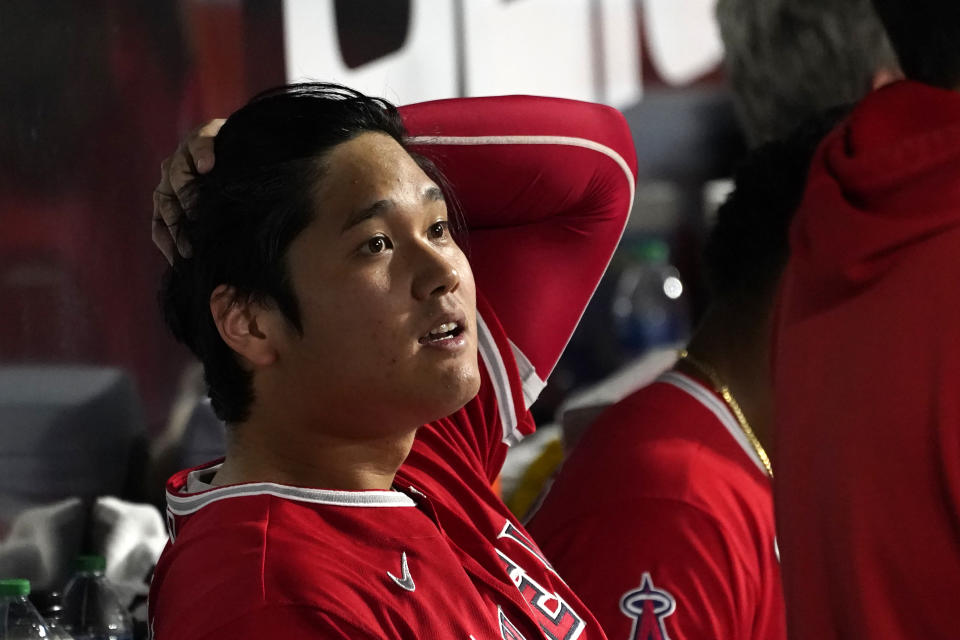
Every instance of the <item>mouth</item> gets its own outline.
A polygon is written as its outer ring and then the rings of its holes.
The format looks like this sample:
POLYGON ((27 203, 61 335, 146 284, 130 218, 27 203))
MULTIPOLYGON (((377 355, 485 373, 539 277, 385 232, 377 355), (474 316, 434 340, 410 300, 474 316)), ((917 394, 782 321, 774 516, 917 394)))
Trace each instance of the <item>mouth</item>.
POLYGON ((445 319, 433 327, 428 333, 420 337, 418 341, 420 345, 434 345, 438 346, 450 343, 456 343, 465 330, 464 324, 463 320, 451 319, 445 319))

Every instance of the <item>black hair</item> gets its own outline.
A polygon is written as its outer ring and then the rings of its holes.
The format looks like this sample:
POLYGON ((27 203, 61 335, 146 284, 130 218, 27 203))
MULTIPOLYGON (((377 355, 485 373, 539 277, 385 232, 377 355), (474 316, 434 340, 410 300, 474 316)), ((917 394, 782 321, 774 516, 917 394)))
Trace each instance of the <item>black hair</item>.
POLYGON ((735 188, 718 210, 715 224, 708 237, 704 251, 707 281, 713 303, 740 310, 746 315, 758 315, 768 308, 789 255, 789 228, 795 211, 801 202, 812 157, 823 137, 849 113, 850 107, 836 107, 804 122, 785 139, 766 143, 750 152, 735 174, 735 188))
MULTIPOLYGON (((164 317, 175 338, 189 347, 201 361, 214 412, 227 423, 239 423, 248 418, 253 399, 252 374, 238 363, 238 357, 220 336, 209 309, 210 294, 220 285, 232 286, 235 302, 251 302, 277 307, 296 331, 303 333, 299 305, 291 284, 285 255, 294 240, 312 220, 317 209, 316 184, 324 172, 323 159, 333 147, 368 131, 385 133, 405 147, 405 130, 397 108, 388 102, 332 83, 301 83, 261 92, 228 118, 214 140, 215 166, 209 173, 196 176, 190 184, 185 215, 174 232, 191 246, 190 258, 178 256, 164 277, 159 296, 164 317)), ((445 193, 449 191, 439 172, 424 158, 410 154, 445 193)))
POLYGON ((946 89, 954 89, 960 86, 960 3, 954 0, 873 0, 876 11, 884 25, 888 36, 899 59, 901 68, 908 78, 946 89))
POLYGON ((896 59, 879 21, 868 0, 718 0, 716 13, 725 50, 725 65, 732 88, 736 110, 751 147, 785 137, 799 123, 837 105, 854 103, 871 90, 875 72, 884 68, 896 70, 896 59))

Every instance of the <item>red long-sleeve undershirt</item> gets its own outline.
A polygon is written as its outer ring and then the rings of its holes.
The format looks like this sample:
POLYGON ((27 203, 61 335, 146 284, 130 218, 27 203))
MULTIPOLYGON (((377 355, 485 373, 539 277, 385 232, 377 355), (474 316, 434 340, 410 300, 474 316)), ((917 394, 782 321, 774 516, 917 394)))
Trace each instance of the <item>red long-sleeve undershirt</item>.
POLYGON ((632 205, 637 164, 631 135, 622 114, 606 106, 561 99, 524 96, 442 100, 406 106, 400 110, 416 151, 432 159, 451 184, 469 227, 468 253, 478 286, 494 309, 508 336, 534 366, 539 378, 544 381, 557 362, 606 267, 625 226, 632 205))

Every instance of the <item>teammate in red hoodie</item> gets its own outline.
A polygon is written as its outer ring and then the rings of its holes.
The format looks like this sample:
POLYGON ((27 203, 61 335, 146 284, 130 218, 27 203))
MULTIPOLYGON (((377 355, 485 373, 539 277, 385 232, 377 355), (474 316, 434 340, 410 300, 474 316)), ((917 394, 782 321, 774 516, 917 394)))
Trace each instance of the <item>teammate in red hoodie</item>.
POLYGON ((790 638, 847 639, 957 638, 957 601, 960 582, 960 204, 960 4, 952 0, 874 0, 908 80, 881 89, 866 97, 844 124, 827 138, 814 158, 804 199, 791 232, 791 255, 779 305, 774 371, 777 445, 776 503, 790 638))
MULTIPOLYGON (((156 568, 150 594, 150 627, 157 640, 236 638, 603 639, 603 631, 491 489, 509 445, 534 429, 529 411, 608 262, 632 204, 635 158, 627 124, 613 108, 564 100, 527 97, 482 98, 429 102, 401 109, 335 85, 306 84, 263 93, 229 118, 215 139, 216 163, 191 179, 186 215, 170 215, 175 200, 165 177, 157 192, 158 215, 176 223, 179 246, 164 286, 164 306, 171 329, 202 359, 214 409, 230 425, 226 459, 175 475, 166 486, 171 539, 156 568), (461 203, 467 229, 454 240, 456 202, 461 203), (441 165, 452 192, 424 155, 441 165), (468 240, 470 262, 459 246, 468 240)), ((166 176, 183 178, 184 154, 179 154, 166 176)))

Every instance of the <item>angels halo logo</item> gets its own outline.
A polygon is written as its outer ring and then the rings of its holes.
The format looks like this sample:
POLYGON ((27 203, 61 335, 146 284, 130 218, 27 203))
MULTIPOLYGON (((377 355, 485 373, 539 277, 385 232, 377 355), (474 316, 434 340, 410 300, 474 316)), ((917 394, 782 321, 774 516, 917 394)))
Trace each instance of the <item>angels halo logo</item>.
POLYGON ((620 603, 621 610, 625 615, 634 619, 633 628, 629 640, 671 640, 664 626, 664 619, 676 610, 676 602, 672 595, 666 591, 655 587, 649 572, 643 572, 640 588, 626 592, 622 597, 620 603))

